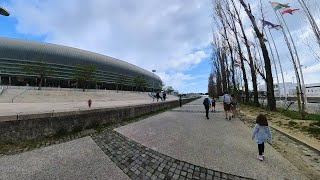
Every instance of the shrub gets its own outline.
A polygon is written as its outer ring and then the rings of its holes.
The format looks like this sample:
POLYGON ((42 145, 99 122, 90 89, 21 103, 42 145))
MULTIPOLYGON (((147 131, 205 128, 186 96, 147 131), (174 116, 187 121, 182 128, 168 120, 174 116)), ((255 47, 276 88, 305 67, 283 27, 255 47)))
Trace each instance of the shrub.
POLYGON ((63 128, 59 129, 57 132, 56 130, 56 135, 55 133, 54 137, 60 137, 65 136, 68 132, 66 129, 63 128))
POLYGON ((316 126, 320 127, 320 121, 315 121, 317 122, 313 122, 309 125, 312 126, 316 126))
POLYGON ((80 126, 74 126, 72 130, 72 133, 77 133, 81 131, 82 131, 83 128, 80 126))

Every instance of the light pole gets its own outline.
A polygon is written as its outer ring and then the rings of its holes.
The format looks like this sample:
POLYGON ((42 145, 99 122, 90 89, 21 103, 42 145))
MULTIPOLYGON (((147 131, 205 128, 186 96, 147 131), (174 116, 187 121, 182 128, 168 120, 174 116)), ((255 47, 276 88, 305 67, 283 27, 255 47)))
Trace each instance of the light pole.
MULTIPOLYGON (((153 100, 154 102, 154 77, 153 79, 153 83, 152 90, 153 88, 152 92, 153 100)), ((157 70, 152 70, 153 76, 154 74, 156 71, 157 70)))
POLYGON ((8 11, 4 8, 0 6, 0 14, 4 16, 9 16, 10 15, 9 11, 8 11))

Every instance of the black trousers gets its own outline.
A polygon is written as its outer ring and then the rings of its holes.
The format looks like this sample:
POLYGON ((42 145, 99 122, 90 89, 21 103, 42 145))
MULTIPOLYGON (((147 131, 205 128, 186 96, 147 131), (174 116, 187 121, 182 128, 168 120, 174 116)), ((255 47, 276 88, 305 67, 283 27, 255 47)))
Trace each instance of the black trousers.
POLYGON ((258 144, 258 147, 259 155, 262 155, 264 152, 264 143, 260 144, 258 144))
POLYGON ((209 106, 205 106, 206 113, 206 117, 208 117, 209 113, 209 106))

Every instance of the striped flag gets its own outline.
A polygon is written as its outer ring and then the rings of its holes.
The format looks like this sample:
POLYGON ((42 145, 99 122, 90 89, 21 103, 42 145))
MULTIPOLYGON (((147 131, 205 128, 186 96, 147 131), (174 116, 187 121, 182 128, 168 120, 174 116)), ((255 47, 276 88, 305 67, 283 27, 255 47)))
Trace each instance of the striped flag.
POLYGON ((299 9, 288 9, 281 12, 282 15, 287 14, 291 14, 291 15, 296 11, 301 10, 299 9))
POLYGON ((284 4, 276 2, 271 2, 271 3, 275 10, 278 10, 284 8, 289 8, 290 7, 288 3, 286 4, 284 4))

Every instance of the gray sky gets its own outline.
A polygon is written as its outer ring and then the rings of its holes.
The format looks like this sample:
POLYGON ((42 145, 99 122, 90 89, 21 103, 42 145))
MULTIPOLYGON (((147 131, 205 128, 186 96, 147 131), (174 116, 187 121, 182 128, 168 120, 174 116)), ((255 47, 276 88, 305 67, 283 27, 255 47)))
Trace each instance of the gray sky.
POLYGON ((206 59, 212 54, 208 51, 211 39, 211 1, 186 0, 108 0, 6 0, 5 4, 12 13, 12 18, 16 19, 15 29, 16 33, 30 35, 35 40, 65 45, 97 52, 129 62, 149 70, 156 69, 158 74, 164 81, 166 85, 170 85, 179 90, 184 92, 201 91, 199 92, 207 91, 207 80, 210 70, 209 64, 206 59), (206 71, 202 72, 191 71, 202 63, 206 64, 206 71), (198 86, 191 86, 196 83, 198 86))
MULTIPOLYGON (((12 30, 0 30, 1 34, 8 34, 7 37, 18 37, 25 35, 21 38, 60 44, 88 50, 124 60, 149 70, 156 69, 158 74, 164 81, 166 85, 170 85, 183 92, 207 92, 207 81, 210 71, 210 66, 208 59, 211 55, 210 47, 213 25, 211 0, 120 0, 116 1, 106 0, 6 0, 0 2, 11 11, 12 17, 0 19, 2 24, 7 22, 6 26, 13 26, 12 30)), ((320 64, 313 55, 306 44, 307 41, 316 53, 320 50, 313 37, 313 33, 302 11, 285 17, 292 32, 293 37, 297 45, 306 83, 320 83, 320 64)), ((283 66, 286 81, 291 81, 294 75, 292 66, 288 56, 288 51, 284 42, 281 32, 272 30, 280 53, 280 60, 283 66)), ((277 23, 268 0, 262 0, 267 21, 277 23)), ((319 23, 319 2, 315 0, 308 0, 311 10, 319 23)), ((245 27, 251 41, 254 41, 250 24, 246 15, 242 13, 245 23, 245 27)), ((248 0, 257 18, 260 16, 257 1, 248 0)), ((285 3, 289 2, 293 8, 299 8, 299 4, 294 0, 289 1, 279 0, 278 2, 285 3)))

